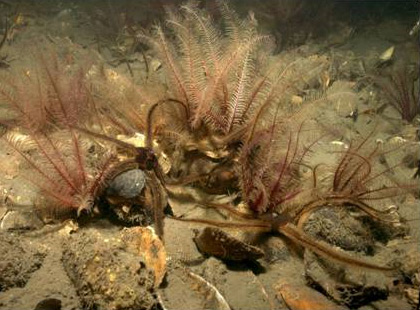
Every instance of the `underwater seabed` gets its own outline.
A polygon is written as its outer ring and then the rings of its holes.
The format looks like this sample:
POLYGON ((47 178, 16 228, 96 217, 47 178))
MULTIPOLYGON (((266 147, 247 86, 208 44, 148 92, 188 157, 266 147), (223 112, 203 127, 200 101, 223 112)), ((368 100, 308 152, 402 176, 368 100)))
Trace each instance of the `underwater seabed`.
POLYGON ((251 1, 15 1, 0 1, 0 309, 290 309, 294 310, 363 309, 418 309, 420 286, 420 229, 419 205, 420 133, 418 7, 409 1, 397 5, 392 1, 379 3, 295 0, 251 1))

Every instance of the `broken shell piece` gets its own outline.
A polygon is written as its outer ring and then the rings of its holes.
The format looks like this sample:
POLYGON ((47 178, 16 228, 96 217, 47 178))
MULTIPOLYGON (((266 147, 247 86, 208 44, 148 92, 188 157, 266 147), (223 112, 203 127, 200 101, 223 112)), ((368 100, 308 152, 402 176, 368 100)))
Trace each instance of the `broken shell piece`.
POLYGON ((4 160, 0 162, 0 167, 4 174, 3 177, 7 180, 11 180, 15 178, 19 175, 19 161, 15 160, 4 160))
POLYGON ((160 69, 162 65, 160 61, 156 59, 152 59, 150 62, 150 66, 152 71, 155 72, 160 69))
POLYGON ((214 159, 218 159, 223 158, 228 156, 229 152, 226 150, 219 150, 215 151, 205 151, 204 154, 210 158, 214 159))
POLYGON ((391 60, 394 54, 395 46, 392 46, 389 48, 379 56, 379 60, 382 62, 387 62, 391 60))
POLYGON ((128 143, 134 146, 135 147, 144 147, 145 145, 145 137, 143 134, 139 133, 135 133, 133 136, 129 137, 125 135, 117 135, 117 139, 123 142, 128 143))
POLYGON ((410 36, 412 36, 418 33, 420 28, 420 19, 412 28, 409 33, 410 36))
POLYGON ((68 8, 70 9, 64 9, 59 12, 56 16, 57 18, 61 18, 69 16, 72 12, 72 9, 68 8))
POLYGON ((397 205, 391 205, 387 207, 387 212, 392 213, 398 212, 399 208, 397 205))
POLYGON ((408 288, 404 290, 404 292, 406 296, 413 304, 418 305, 419 303, 419 293, 418 288, 408 288))
POLYGON ((398 227, 403 225, 402 224, 400 220, 400 216, 399 211, 398 213, 399 207, 396 205, 391 205, 387 207, 386 212, 389 216, 393 223, 392 223, 394 227, 398 227))
POLYGON ((395 136, 391 138, 387 141, 391 144, 401 144, 407 142, 407 140, 400 136, 395 136))
POLYGON ((158 158, 158 162, 161 168, 163 173, 167 174, 171 169, 171 165, 172 167, 170 160, 166 154, 162 152, 158 158))
POLYGON ((131 208, 131 206, 123 205, 121 209, 124 213, 128 214, 130 212, 131 208))
POLYGON ((121 79, 121 77, 115 70, 109 69, 108 70, 104 70, 104 73, 106 77, 109 81, 117 81, 121 79))
POLYGON ((326 70, 322 72, 321 73, 319 77, 320 83, 323 89, 326 90, 330 85, 331 80, 329 72, 326 70))
POLYGON ((384 67, 390 64, 392 64, 391 63, 393 59, 395 47, 393 46, 389 48, 380 55, 375 65, 376 68, 379 68, 384 67))
MULTIPOLYGON (((121 141, 126 143, 130 144, 135 147, 146 147, 145 136, 144 134, 137 132, 131 136, 121 135, 117 135, 116 138, 121 141)), ((153 141, 153 147, 158 147, 158 143, 154 140, 153 141)))
POLYGON ((65 225, 60 231, 63 234, 67 236, 73 233, 78 231, 79 230, 79 226, 78 223, 72 220, 69 220, 65 225))
POLYGON ((293 95, 290 100, 291 104, 296 105, 301 105, 303 102, 303 98, 301 96, 293 95))
POLYGON ((226 300, 215 286, 200 276, 192 272, 188 271, 188 276, 195 282, 196 286, 196 290, 200 291, 205 297, 206 302, 212 301, 212 309, 225 310, 229 310, 231 309, 229 305, 226 300))
POLYGON ((348 149, 349 146, 345 143, 341 141, 335 140, 336 141, 331 141, 330 143, 335 146, 339 146, 344 148, 347 149, 348 149))
POLYGON ((205 254, 217 257, 224 260, 238 261, 249 260, 255 260, 264 257, 264 252, 259 248, 245 243, 237 239, 217 228, 211 227, 206 227, 201 232, 198 230, 194 230, 195 235, 193 239, 200 251, 205 254))

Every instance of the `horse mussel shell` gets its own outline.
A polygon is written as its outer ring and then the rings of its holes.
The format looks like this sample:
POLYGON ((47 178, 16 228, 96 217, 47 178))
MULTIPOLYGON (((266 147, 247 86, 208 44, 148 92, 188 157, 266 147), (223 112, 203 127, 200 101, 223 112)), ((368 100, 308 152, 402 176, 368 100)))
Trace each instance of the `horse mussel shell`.
POLYGON ((194 230, 195 235, 193 239, 200 252, 206 255, 213 256, 228 261, 252 261, 263 257, 264 253, 261 249, 243 242, 233 237, 220 229, 212 227, 207 227, 202 230, 194 230))
POLYGON ((139 169, 133 169, 131 170, 125 171, 116 176, 109 184, 106 192, 107 196, 118 196, 122 198, 129 199, 134 198, 140 195, 145 185, 146 179, 145 173, 139 169))
POLYGON ((141 169, 131 169, 120 173, 113 178, 108 184, 105 194, 110 209, 117 217, 121 221, 128 224, 150 225, 152 223, 153 215, 151 209, 145 206, 144 192, 146 185, 146 175, 141 169))

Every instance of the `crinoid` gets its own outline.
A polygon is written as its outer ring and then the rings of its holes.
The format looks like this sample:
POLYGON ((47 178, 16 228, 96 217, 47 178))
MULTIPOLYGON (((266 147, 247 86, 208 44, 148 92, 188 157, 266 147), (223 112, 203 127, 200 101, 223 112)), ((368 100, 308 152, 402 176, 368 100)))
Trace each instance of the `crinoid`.
POLYGON ((112 125, 114 134, 131 134, 135 132, 144 133, 148 140, 147 147, 153 146, 158 157, 163 156, 168 158, 171 166, 167 174, 167 181, 182 183, 194 180, 201 185, 202 190, 212 193, 224 193, 239 189, 237 173, 233 168, 238 160, 238 149, 263 111, 270 106, 278 104, 287 104, 289 96, 300 87, 296 80, 309 76, 306 65, 320 69, 319 58, 313 58, 301 68, 296 61, 272 65, 268 61, 273 50, 271 37, 257 32, 257 22, 251 15, 242 21, 222 0, 217 2, 222 15, 220 28, 211 17, 194 2, 190 1, 178 11, 168 10, 165 26, 157 26, 152 33, 138 33, 138 39, 150 47, 150 52, 154 52, 162 63, 162 72, 165 76, 165 84, 158 80, 152 84, 152 78, 146 83, 136 87, 121 76, 108 70, 102 70, 102 83, 96 74, 92 79, 102 99, 100 110, 105 111, 104 116, 112 125), (123 90, 110 93, 109 89, 123 90))
POLYGON ((223 18, 224 30, 219 29, 212 20, 196 3, 192 1, 181 7, 180 12, 168 11, 165 27, 157 26, 152 34, 138 33, 138 39, 148 45, 157 55, 162 63, 162 67, 168 84, 159 91, 149 83, 137 91, 138 101, 131 100, 116 106, 112 103, 106 110, 115 112, 115 122, 143 133, 145 129, 147 111, 151 112, 147 119, 151 121, 150 136, 158 142, 160 147, 171 160, 172 165, 169 177, 176 179, 194 174, 216 173, 214 162, 226 162, 225 167, 229 166, 236 149, 254 116, 257 109, 267 100, 274 100, 274 87, 276 76, 262 62, 271 51, 269 47, 270 37, 257 33, 256 21, 250 17, 244 20, 239 19, 234 12, 227 7, 225 2, 218 2, 223 18), (198 168, 197 161, 201 162, 198 168))
POLYGON ((322 168, 322 164, 314 168, 314 189, 312 193, 313 200, 301 205, 300 209, 296 216, 299 222, 298 226, 301 227, 308 215, 316 209, 325 205, 349 207, 356 208, 376 220, 387 222, 395 222, 395 218, 386 211, 378 202, 407 193, 409 191, 415 187, 405 182, 405 185, 401 185, 391 177, 395 169, 402 164, 402 162, 380 169, 380 162, 385 154, 395 151, 404 146, 399 146, 389 150, 382 150, 383 146, 380 142, 372 146, 371 140, 374 131, 358 142, 352 141, 345 150, 333 151, 333 153, 339 154, 339 160, 332 173, 327 174, 322 180, 317 180, 316 176, 322 168))
POLYGON ((305 232, 304 224, 310 215, 319 208, 339 207, 356 209, 367 215, 370 219, 387 223, 400 223, 398 217, 386 210, 380 208, 377 202, 405 192, 410 188, 401 186, 390 181, 386 182, 387 176, 397 165, 381 170, 376 169, 378 164, 375 160, 381 154, 379 145, 372 148, 366 146, 370 141, 370 135, 358 143, 351 143, 347 150, 337 152, 339 159, 338 163, 331 169, 335 172, 323 176, 320 182, 320 166, 316 166, 312 171, 311 184, 305 184, 299 174, 299 167, 308 167, 304 162, 315 142, 310 143, 303 147, 302 140, 303 127, 299 125, 297 131, 285 134, 284 130, 276 131, 283 136, 272 135, 277 139, 271 138, 270 143, 265 142, 267 138, 260 134, 258 139, 245 146, 244 155, 249 161, 242 166, 242 176, 243 184, 242 198, 256 212, 250 213, 243 213, 232 205, 204 204, 208 207, 223 211, 236 220, 226 221, 218 221, 196 218, 175 218, 182 221, 194 222, 217 227, 264 232, 277 232, 296 243, 318 254, 323 257, 337 262, 369 269, 385 271, 394 269, 393 267, 381 266, 353 257, 336 250, 325 242, 317 240, 305 232), (283 156, 278 155, 269 160, 271 153, 267 145, 287 145, 281 152, 283 156), (271 167, 270 163, 277 163, 271 167), (261 161, 258 157, 266 159, 261 161))
MULTIPOLYGON (((137 89, 120 76, 109 78, 109 72, 104 71, 105 85, 116 82, 119 89, 124 88, 125 92, 132 95, 131 100, 122 100, 119 92, 109 94, 110 87, 93 82, 108 100, 100 107, 105 121, 112 124, 115 132, 129 134, 136 132, 144 133, 146 143, 141 147, 131 147, 115 141, 119 145, 132 150, 138 166, 150 171, 153 179, 163 184, 185 184, 195 182, 204 190, 213 193, 224 193, 229 189, 237 190, 237 175, 234 169, 238 148, 259 107, 265 103, 277 100, 274 85, 279 78, 264 66, 259 64, 271 50, 262 48, 263 43, 269 43, 270 37, 258 34, 256 27, 256 21, 249 17, 245 20, 240 19, 220 0, 219 7, 222 13, 225 28, 223 33, 196 3, 192 1, 181 7, 179 14, 169 10, 165 30, 158 26, 153 34, 138 33, 138 39, 150 46, 160 59, 167 78, 167 85, 158 91, 149 82, 137 89), (157 163, 157 157, 163 155, 170 158, 171 168, 165 174, 157 163), (155 160, 146 164, 144 154, 150 154, 155 160)), ((77 126, 78 131, 110 141, 115 140, 106 132, 100 132, 87 126, 77 126)))
POLYGON ((66 72, 56 57, 52 57, 48 63, 45 58, 41 57, 41 66, 35 75, 31 72, 26 74, 20 79, 3 80, 0 89, 1 104, 5 111, 0 121, 3 126, 3 139, 27 164, 30 177, 26 178, 38 188, 48 201, 46 205, 60 211, 74 210, 79 214, 84 210, 91 212, 95 200, 103 188, 106 179, 116 161, 115 153, 111 151, 103 151, 102 160, 95 160, 89 156, 88 144, 73 127, 76 122, 85 115, 80 107, 90 106, 89 97, 83 83, 84 71, 77 71, 73 75, 66 72))
POLYGON ((70 214, 74 211, 78 216, 83 211, 91 212, 96 199, 103 189, 107 179, 117 161, 116 157, 111 152, 103 154, 101 161, 92 163, 87 163, 88 155, 87 144, 82 141, 79 134, 65 130, 61 130, 52 136, 41 133, 31 134, 27 136, 11 131, 5 134, 3 138, 11 148, 21 156, 29 169, 26 179, 39 189, 41 194, 47 201, 45 206, 39 207, 53 208, 57 214, 66 214, 68 210, 70 214))
POLYGON ((364 152, 363 147, 370 138, 340 153, 342 159, 333 170, 334 177, 326 188, 319 179, 321 166, 312 169, 307 160, 313 152, 321 135, 306 117, 306 104, 297 112, 291 112, 285 97, 294 82, 282 79, 290 72, 291 63, 281 70, 274 66, 269 68, 262 61, 272 50, 262 48, 263 43, 270 43, 269 37, 258 34, 255 20, 251 15, 243 21, 220 0, 219 4, 225 27, 223 33, 193 1, 183 6, 179 13, 169 10, 166 26, 173 40, 162 27, 157 27, 152 35, 137 34, 139 40, 149 45, 157 54, 162 62, 168 84, 158 88, 167 90, 159 92, 149 84, 136 87, 114 72, 102 70, 106 78, 118 84, 85 83, 86 75, 93 81, 97 76, 82 70, 72 75, 63 69, 57 61, 41 58, 42 74, 26 78, 35 79, 42 77, 42 83, 35 83, 31 91, 33 98, 26 97, 20 84, 11 91, 0 90, 0 94, 13 116, 1 122, 9 128, 19 125, 27 136, 27 141, 38 149, 38 154, 33 154, 24 148, 16 134, 10 130, 5 136, 6 142, 21 155, 41 181, 37 185, 54 204, 79 213, 85 210, 91 210, 95 200, 100 196, 108 177, 112 177, 122 164, 128 164, 145 172, 154 211, 155 228, 158 235, 163 236, 163 211, 166 204, 165 195, 169 184, 188 184, 193 182, 200 189, 224 194, 235 193, 251 212, 243 213, 234 205, 219 205, 201 200, 196 203, 226 212, 241 221, 219 221, 173 217, 182 220, 229 228, 251 229, 269 233, 275 232, 327 258, 357 266, 380 270, 391 269, 360 260, 335 250, 325 243, 316 240, 304 231, 303 224, 308 216, 319 207, 333 205, 358 208, 377 220, 388 220, 386 213, 378 211, 370 203, 397 191, 398 186, 375 188, 372 184, 387 173, 372 174, 376 150, 364 152), (104 162, 92 159, 83 135, 111 142, 129 152, 119 152, 129 156, 123 163, 117 161, 114 149, 101 153, 104 162), (117 139, 114 134, 140 132, 146 137, 143 145, 137 147, 117 139), (165 156, 170 158, 171 168, 164 171, 158 161, 165 156), (42 119, 42 127, 32 121, 36 118, 42 119), (309 179, 304 176, 305 169, 313 173, 309 179), (99 120, 99 128, 91 119, 99 120))
MULTIPOLYGON (((264 115, 264 122, 255 122, 248 133, 240 152, 238 171, 241 182, 242 197, 253 211, 259 214, 274 211, 280 205, 287 205, 289 201, 292 201, 304 191, 304 185, 301 181, 299 175, 303 167, 307 166, 306 161, 310 154, 311 150, 322 136, 315 128, 310 126, 302 120, 303 111, 283 117, 286 112, 280 110, 278 105, 272 116, 264 115), (318 138, 315 133, 319 133, 318 138)), ((263 106, 262 110, 268 109, 268 106, 263 106)))
POLYGON ((399 69, 395 72, 388 74, 387 79, 380 82, 380 86, 387 98, 386 99, 392 107, 396 109, 404 121, 411 122, 420 112, 419 96, 415 88, 415 80, 412 73, 405 67, 399 69))
POLYGON ((191 2, 181 7, 180 14, 169 10, 165 28, 173 33, 174 40, 169 40, 162 27, 157 27, 153 36, 139 34, 139 39, 152 47, 162 61, 170 83, 170 96, 180 102, 176 108, 185 113, 183 123, 187 130, 200 138, 207 131, 220 135, 226 135, 235 131, 250 117, 249 110, 253 110, 257 105, 258 94, 264 87, 256 82, 259 76, 256 66, 258 62, 257 56, 263 57, 262 53, 270 53, 261 49, 262 44, 267 43, 271 37, 258 34, 255 21, 251 18, 242 21, 228 8, 224 2, 219 2, 225 26, 223 33, 217 28, 209 16, 199 9, 196 3, 191 2))
POLYGON ((93 110, 92 102, 85 78, 87 71, 86 66, 72 66, 62 61, 51 45, 45 44, 43 55, 39 49, 35 49, 29 58, 31 65, 25 72, 11 71, 1 75, 0 96, 0 124, 9 128, 20 127, 28 133, 32 133, 43 130, 50 131, 56 126, 68 128, 78 122, 88 121, 87 117, 94 113, 87 112, 93 110))
MULTIPOLYGON (((80 214, 85 211, 89 214, 112 179, 124 171, 139 168, 147 173, 155 168, 156 174, 149 173, 148 185, 150 189, 148 193, 156 210, 163 209, 156 207, 165 203, 157 174, 161 178, 164 173, 159 173, 156 156, 151 148, 137 148, 113 138, 91 132, 88 138, 84 135, 93 124, 103 125, 106 113, 101 113, 92 92, 92 85, 86 81, 87 73, 85 68, 72 66, 63 64, 55 52, 49 51, 49 62, 44 55, 35 54, 36 66, 18 78, 14 75, 5 75, 0 86, 0 107, 3 113, 0 118, 3 139, 26 163, 30 176, 29 181, 37 180, 33 185, 39 188, 46 200, 46 206, 62 213, 80 214), (133 160, 125 160, 120 158, 114 144, 100 145, 91 139, 96 137, 115 142, 126 149, 134 149, 133 160)), ((117 125, 113 118, 113 114, 109 112, 108 122, 117 125)), ((155 220, 157 228, 162 221, 158 216, 155 220)))
POLYGON ((307 160, 321 136, 305 118, 307 105, 298 112, 291 113, 283 98, 292 83, 282 79, 290 66, 276 72, 258 63, 268 51, 258 48, 270 38, 257 34, 255 21, 250 17, 242 22, 223 2, 219 2, 226 28, 221 32, 197 5, 191 2, 181 8, 179 14, 169 10, 166 26, 174 39, 170 40, 162 27, 157 27, 153 35, 138 34, 138 38, 150 46, 157 54, 162 62, 167 82, 167 92, 156 93, 145 85, 138 90, 123 81, 123 88, 141 99, 138 105, 132 100, 127 104, 116 97, 99 109, 108 113, 103 117, 124 132, 139 131, 145 134, 145 144, 140 147, 129 146, 104 133, 100 133, 90 128, 76 127, 78 131, 100 139, 108 140, 132 150, 133 162, 150 173, 157 203, 155 219, 159 235, 163 235, 163 196, 168 184, 175 182, 186 185, 204 175, 208 177, 201 187, 205 190, 213 189, 210 180, 217 180, 213 183, 222 189, 224 194, 235 191, 251 211, 248 215, 241 212, 232 205, 219 205, 198 200, 198 204, 225 211, 241 221, 213 221, 205 218, 199 219, 177 218, 182 220, 229 228, 254 229, 264 232, 278 232, 295 242, 327 258, 363 267, 381 270, 391 269, 365 262, 342 253, 308 235, 302 228, 305 218, 318 208, 332 204, 343 206, 353 205, 376 219, 389 218, 368 204, 368 198, 377 193, 378 200, 385 197, 385 190, 372 189, 369 178, 372 178, 371 169, 375 151, 367 156, 358 154, 362 145, 342 154, 342 162, 337 165, 332 191, 319 186, 319 166, 311 170, 307 160), (157 158, 163 154, 170 158, 171 168, 165 174, 157 158), (227 189, 216 175, 230 175, 228 183, 233 189, 227 189), (310 186, 301 174, 304 169, 312 171, 310 186))

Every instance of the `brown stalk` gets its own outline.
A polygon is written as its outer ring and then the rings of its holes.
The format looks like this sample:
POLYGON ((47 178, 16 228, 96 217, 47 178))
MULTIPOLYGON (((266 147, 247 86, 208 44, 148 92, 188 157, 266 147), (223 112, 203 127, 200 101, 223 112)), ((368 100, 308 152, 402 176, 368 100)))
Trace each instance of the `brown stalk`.
POLYGON ((156 109, 163 104, 171 103, 175 103, 178 104, 182 107, 184 111, 186 116, 186 120, 190 119, 189 118, 189 112, 188 108, 185 103, 179 100, 173 98, 169 98, 167 99, 161 100, 151 105, 147 113, 146 124, 146 141, 145 146, 149 148, 152 148, 152 142, 153 138, 152 131, 153 130, 152 125, 153 115, 156 109))

